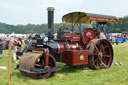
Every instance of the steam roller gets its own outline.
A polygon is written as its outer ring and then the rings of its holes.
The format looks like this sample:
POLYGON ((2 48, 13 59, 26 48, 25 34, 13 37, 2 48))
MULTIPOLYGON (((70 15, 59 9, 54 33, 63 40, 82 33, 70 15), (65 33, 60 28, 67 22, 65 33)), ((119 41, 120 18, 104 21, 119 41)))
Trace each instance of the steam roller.
POLYGON ((23 75, 38 79, 42 79, 47 78, 53 76, 56 71, 60 70, 60 68, 56 66, 56 62, 61 62, 71 66, 87 66, 92 69, 100 70, 103 69, 107 69, 111 67, 113 60, 113 49, 111 44, 108 40, 104 38, 100 38, 100 34, 102 33, 103 35, 103 30, 105 26, 107 23, 108 22, 117 22, 117 18, 115 16, 111 16, 98 14, 94 14, 82 12, 72 12, 67 14, 62 17, 62 22, 64 23, 68 23, 68 25, 67 26, 72 23, 72 27, 71 29, 68 29, 68 27, 63 27, 65 26, 60 27, 57 33, 56 39, 54 36, 54 24, 53 20, 54 12, 54 8, 52 7, 48 7, 48 29, 47 38, 48 40, 46 41, 40 37, 36 37, 32 39, 28 46, 27 51, 22 57, 19 63, 19 67, 18 69, 23 75), (97 27, 88 28, 84 29, 82 25, 87 24, 92 22, 90 21, 96 21, 97 27), (80 29, 76 31, 73 29, 77 28, 80 29), (102 31, 98 30, 98 27, 100 27, 102 31))

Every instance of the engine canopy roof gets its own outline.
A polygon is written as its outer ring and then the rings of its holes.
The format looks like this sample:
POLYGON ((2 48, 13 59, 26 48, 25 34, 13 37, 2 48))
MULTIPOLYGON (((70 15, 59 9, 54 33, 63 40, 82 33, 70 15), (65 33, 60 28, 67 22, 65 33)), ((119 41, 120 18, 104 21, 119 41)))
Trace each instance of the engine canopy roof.
POLYGON ((114 16, 107 15, 95 14, 91 13, 79 12, 72 12, 70 13, 69 13, 63 16, 62 18, 62 22, 67 23, 90 23, 92 21, 105 22, 117 22, 118 21, 116 17, 114 16))

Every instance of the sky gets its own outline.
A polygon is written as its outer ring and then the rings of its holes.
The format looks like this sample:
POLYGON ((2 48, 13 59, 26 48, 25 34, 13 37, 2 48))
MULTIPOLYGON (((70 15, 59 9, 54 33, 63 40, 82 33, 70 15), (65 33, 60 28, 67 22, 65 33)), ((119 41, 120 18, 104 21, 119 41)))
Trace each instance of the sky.
POLYGON ((61 23, 62 21, 62 16, 70 12, 78 11, 90 13, 103 14, 107 15, 111 15, 115 16, 119 18, 119 17, 123 17, 128 15, 128 4, 127 6, 128 0, 0 0, 0 22, 1 22, 14 25, 21 24, 40 24, 47 23, 47 8, 49 7, 53 7, 55 8, 54 15, 54 22, 57 23, 61 23))

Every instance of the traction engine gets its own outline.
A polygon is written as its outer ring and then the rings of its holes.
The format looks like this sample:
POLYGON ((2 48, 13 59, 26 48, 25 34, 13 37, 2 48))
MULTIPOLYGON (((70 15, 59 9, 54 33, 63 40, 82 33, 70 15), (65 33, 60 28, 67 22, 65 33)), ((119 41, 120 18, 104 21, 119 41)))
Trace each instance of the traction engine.
MULTIPOLYGON (((76 34, 68 30, 63 27, 60 28, 57 34, 57 39, 54 39, 53 31, 54 31, 53 21, 54 13, 54 8, 50 7, 46 10, 48 10, 48 41, 46 42, 42 42, 42 46, 40 47, 28 47, 27 49, 27 53, 24 54, 21 59, 19 64, 19 68, 20 72, 24 75, 29 76, 33 78, 47 78, 51 76, 59 69, 56 65, 56 62, 62 62, 68 65, 74 66, 87 65, 91 68, 94 69, 107 69, 111 66, 113 59, 113 50, 112 46, 108 40, 106 39, 100 39, 96 36, 99 36, 94 29, 90 28, 88 28, 82 31, 81 27, 83 27, 81 25, 85 23, 89 23, 91 21, 96 21, 100 23, 103 22, 115 22, 117 21, 116 17, 112 16, 108 16, 104 15, 93 14, 81 12, 75 12, 69 13, 63 16, 62 21, 68 23, 72 23, 73 26, 76 23, 79 29, 79 34, 76 34)), ((73 27, 72 25, 72 30, 75 29, 73 27)))

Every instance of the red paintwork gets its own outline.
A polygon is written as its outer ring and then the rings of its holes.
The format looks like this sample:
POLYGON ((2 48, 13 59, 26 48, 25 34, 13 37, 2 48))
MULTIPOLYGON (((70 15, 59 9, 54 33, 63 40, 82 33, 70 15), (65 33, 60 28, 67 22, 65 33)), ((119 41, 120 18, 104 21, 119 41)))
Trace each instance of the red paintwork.
POLYGON ((79 48, 79 46, 77 42, 74 42, 70 43, 66 43, 65 46, 65 50, 78 50, 79 48))
POLYGON ((66 40, 75 41, 80 41, 80 35, 71 35, 70 32, 64 32, 64 33, 66 40))
POLYGON ((98 21, 111 22, 117 22, 118 20, 117 19, 105 18, 92 17, 88 16, 87 18, 92 21, 98 21))
POLYGON ((95 34, 93 30, 91 28, 87 28, 89 29, 86 29, 83 35, 83 41, 85 45, 86 43, 86 46, 89 42, 91 40, 95 38, 95 34))
POLYGON ((116 38, 124 38, 121 34, 120 36, 116 36, 116 38))
POLYGON ((60 52, 64 51, 64 43, 63 43, 59 41, 56 42, 58 46, 58 53, 62 53, 60 52))
POLYGON ((70 36, 71 38, 70 33, 71 32, 64 32, 64 33, 66 40, 70 40, 70 36))
POLYGON ((76 65, 88 64, 88 52, 85 50, 79 50, 73 51, 75 50, 72 50, 68 51, 64 51, 62 55, 62 62, 67 63, 65 64, 76 65), (81 56, 81 57, 80 58, 80 56, 81 56), (83 56, 83 57, 82 58, 82 56, 83 56))
POLYGON ((50 54, 48 49, 43 48, 43 54, 45 63, 44 66, 48 66, 49 64, 49 58, 50 54))
POLYGON ((77 42, 70 42, 72 43, 64 42, 64 43, 57 41, 58 47, 58 53, 61 53, 66 50, 78 50, 79 48, 79 46, 77 42))
POLYGON ((37 43, 37 40, 32 40, 32 43, 37 43))
POLYGON ((45 66, 49 66, 49 58, 50 54, 48 49, 43 49, 44 53, 45 66))
POLYGON ((71 37, 71 41, 80 41, 80 35, 72 35, 71 37))

